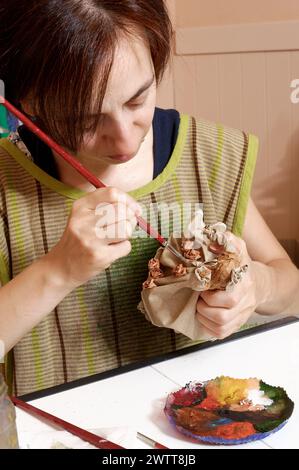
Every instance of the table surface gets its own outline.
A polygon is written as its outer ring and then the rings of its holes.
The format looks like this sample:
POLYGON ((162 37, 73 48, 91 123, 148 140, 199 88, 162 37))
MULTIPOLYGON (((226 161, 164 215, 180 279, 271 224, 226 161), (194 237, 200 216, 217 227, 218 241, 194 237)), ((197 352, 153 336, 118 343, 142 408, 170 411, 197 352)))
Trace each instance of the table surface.
MULTIPOLYGON (((156 440, 171 449, 201 449, 209 446, 192 442, 177 432, 168 422, 163 412, 166 397, 171 392, 183 386, 191 380, 206 380, 221 375, 244 378, 259 377, 269 384, 283 386, 295 404, 294 413, 285 427, 264 440, 228 448, 257 448, 261 449, 278 448, 299 448, 299 409, 296 405, 299 401, 299 322, 281 327, 191 353, 162 362, 48 396, 31 401, 33 405, 85 429, 94 430, 126 448, 150 448, 136 437, 136 430, 156 440)), ((20 444, 21 448, 49 448, 57 441, 73 448, 87 447, 79 439, 71 441, 64 440, 68 433, 55 430, 47 424, 17 408, 17 425, 20 444)), ((215 449, 226 447, 217 445, 215 449)))

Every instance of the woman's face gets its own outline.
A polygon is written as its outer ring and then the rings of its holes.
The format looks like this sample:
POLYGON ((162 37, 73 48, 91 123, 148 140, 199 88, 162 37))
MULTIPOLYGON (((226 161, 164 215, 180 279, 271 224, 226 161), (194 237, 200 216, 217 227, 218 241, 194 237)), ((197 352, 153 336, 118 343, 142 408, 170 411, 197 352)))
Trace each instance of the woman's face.
POLYGON ((142 144, 145 138, 150 131, 156 102, 156 84, 155 73, 150 52, 145 43, 140 40, 132 38, 120 40, 115 56, 105 95, 97 129, 94 135, 86 135, 81 148, 77 151, 77 156, 88 160, 96 160, 106 166, 120 164, 133 159, 142 148, 142 144))

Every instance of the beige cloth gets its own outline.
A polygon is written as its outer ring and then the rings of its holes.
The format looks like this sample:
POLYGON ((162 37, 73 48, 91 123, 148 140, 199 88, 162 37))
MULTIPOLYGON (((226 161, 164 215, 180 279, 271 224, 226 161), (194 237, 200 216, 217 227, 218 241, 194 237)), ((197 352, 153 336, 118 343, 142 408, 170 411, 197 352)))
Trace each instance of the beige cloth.
POLYGON ((141 296, 142 300, 137 307, 155 326, 170 328, 194 340, 205 339, 210 339, 196 317, 196 306, 201 291, 218 289, 225 290, 230 289, 241 280, 242 274, 248 270, 246 266, 240 268, 240 256, 228 242, 225 233, 226 228, 224 224, 216 224, 212 226, 204 226, 196 231, 190 224, 187 234, 192 239, 170 237, 169 242, 179 253, 196 258, 197 248, 201 249, 201 259, 185 259, 184 263, 167 248, 160 247, 155 256, 149 263, 149 278, 143 285, 141 296), (217 255, 209 251, 209 246, 215 243, 223 245, 223 252, 217 255))

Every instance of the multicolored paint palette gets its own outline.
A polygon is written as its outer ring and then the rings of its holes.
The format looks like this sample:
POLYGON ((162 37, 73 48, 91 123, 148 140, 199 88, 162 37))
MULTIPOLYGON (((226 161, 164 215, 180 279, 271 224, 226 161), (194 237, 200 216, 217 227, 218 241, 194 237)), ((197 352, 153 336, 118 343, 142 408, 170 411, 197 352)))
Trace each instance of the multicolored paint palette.
POLYGON ((265 438, 282 428, 287 422, 293 412, 294 404, 283 388, 269 385, 261 380, 255 378, 245 379, 239 379, 222 376, 205 382, 190 382, 183 388, 169 395, 165 407, 165 412, 170 422, 183 434, 202 443, 232 445, 241 444, 265 438))

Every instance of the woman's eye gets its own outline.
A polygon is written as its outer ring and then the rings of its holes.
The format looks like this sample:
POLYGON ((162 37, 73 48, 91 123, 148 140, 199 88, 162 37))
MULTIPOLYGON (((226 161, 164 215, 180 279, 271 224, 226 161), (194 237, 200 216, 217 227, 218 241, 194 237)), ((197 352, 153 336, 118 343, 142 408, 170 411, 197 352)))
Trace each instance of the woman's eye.
POLYGON ((137 108, 140 107, 144 104, 145 100, 144 99, 141 101, 134 101, 129 103, 129 106, 133 108, 137 108))

